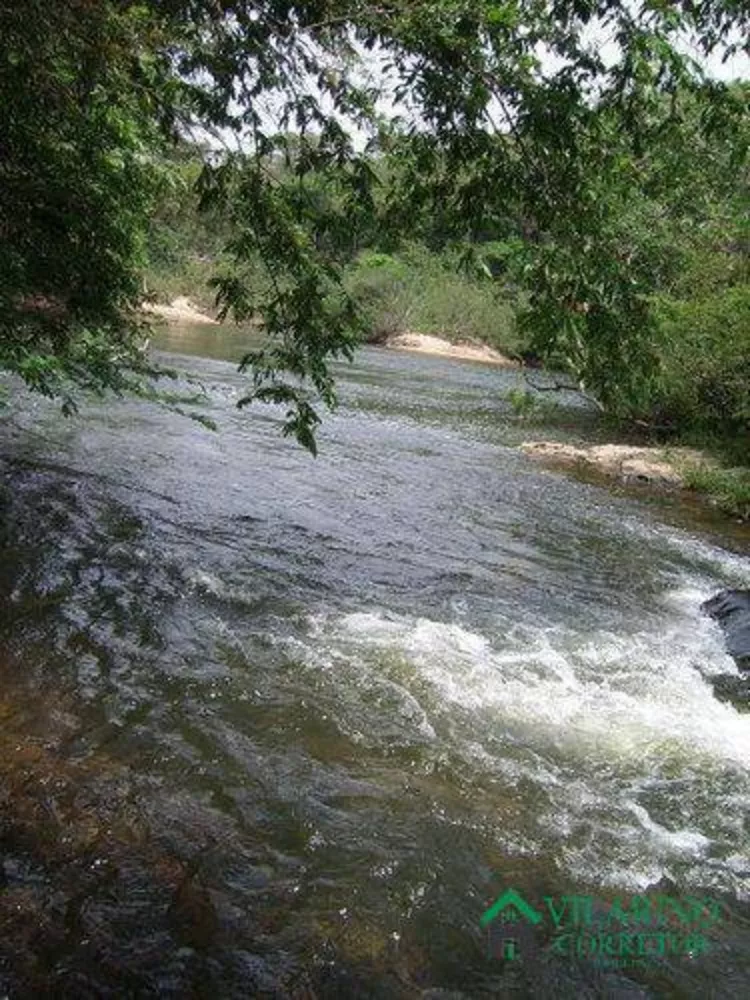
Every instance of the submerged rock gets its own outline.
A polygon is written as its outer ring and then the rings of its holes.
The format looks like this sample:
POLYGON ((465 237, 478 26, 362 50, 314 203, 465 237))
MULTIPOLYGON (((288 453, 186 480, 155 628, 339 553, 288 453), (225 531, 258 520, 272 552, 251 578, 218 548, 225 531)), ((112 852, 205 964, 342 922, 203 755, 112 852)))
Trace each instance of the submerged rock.
POLYGON ((750 589, 723 590, 702 604, 701 610, 720 624, 724 632, 727 651, 734 659, 739 669, 745 671, 750 671, 750 589))

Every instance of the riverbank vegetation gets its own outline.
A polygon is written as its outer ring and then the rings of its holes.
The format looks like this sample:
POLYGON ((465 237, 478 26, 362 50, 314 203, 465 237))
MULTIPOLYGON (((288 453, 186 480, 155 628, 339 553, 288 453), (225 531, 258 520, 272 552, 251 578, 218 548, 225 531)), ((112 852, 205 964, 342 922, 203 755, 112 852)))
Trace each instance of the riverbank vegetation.
MULTIPOLYGON (((747 465, 750 446, 750 245, 748 241, 748 84, 718 84, 680 46, 687 33, 702 56, 747 48, 750 14, 737 4, 600 4, 326 3, 100 3, 31 1, 26 5, 0 4, 0 29, 9 56, 0 72, 0 123, 4 146, 0 170, 0 364, 73 410, 77 391, 139 390, 154 372, 144 353, 139 307, 145 293, 166 301, 182 293, 226 316, 263 322, 268 346, 243 360, 251 381, 241 405, 263 400, 286 404, 285 430, 314 451, 318 404, 336 405, 329 358, 350 357, 357 343, 408 331, 474 340, 564 371, 623 429, 638 427, 658 440, 710 441, 731 470, 747 465), (597 42, 605 33, 614 45, 606 61, 597 42)), ((744 476, 729 471, 721 495, 744 476)))
MULTIPOLYGON (((391 177, 397 168, 384 156, 373 156, 370 166, 383 174, 368 234, 340 256, 342 283, 358 309, 361 339, 379 345, 408 332, 438 336, 452 342, 482 342, 511 357, 568 372, 590 392, 592 382, 603 387, 597 394, 614 436, 623 433, 661 445, 695 444, 727 466, 692 466, 682 477, 690 487, 707 493, 731 516, 748 517, 747 483, 743 467, 748 461, 750 406, 750 262, 742 200, 748 177, 742 170, 732 175, 729 150, 718 141, 718 149, 705 150, 706 161, 698 172, 706 215, 703 226, 695 231, 667 200, 628 206, 618 253, 648 255, 641 306, 648 334, 641 342, 645 357, 628 357, 633 368, 599 371, 594 356, 591 379, 581 378, 577 365, 562 349, 556 330, 546 340, 528 318, 530 290, 523 278, 531 253, 523 235, 523 219, 509 220, 506 228, 463 248, 436 228, 427 212, 404 239, 396 240, 384 217, 394 196, 391 177)), ((200 175, 201 151, 184 146, 172 168, 175 180, 151 221, 146 286, 152 296, 165 303, 186 292, 207 310, 215 306, 215 276, 232 267, 223 252, 227 237, 221 215, 199 212, 188 194, 200 175)), ((263 262, 258 257, 245 261, 244 279, 251 296, 265 294, 263 262)), ((593 305, 585 299, 576 306, 586 320, 593 305)), ((516 404, 540 403, 533 392, 516 404)))

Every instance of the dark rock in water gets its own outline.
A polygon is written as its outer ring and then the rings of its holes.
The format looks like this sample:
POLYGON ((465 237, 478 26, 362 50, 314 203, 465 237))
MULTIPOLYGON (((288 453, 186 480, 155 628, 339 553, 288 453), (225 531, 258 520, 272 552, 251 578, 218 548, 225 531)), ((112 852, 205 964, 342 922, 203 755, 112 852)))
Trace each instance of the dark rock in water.
POLYGON ((716 698, 720 701, 732 704, 740 711, 750 712, 750 675, 722 674, 708 678, 713 687, 716 698))
POLYGON ((701 610, 719 623, 724 631, 727 650, 741 670, 750 670, 750 590, 724 590, 702 604, 701 610))

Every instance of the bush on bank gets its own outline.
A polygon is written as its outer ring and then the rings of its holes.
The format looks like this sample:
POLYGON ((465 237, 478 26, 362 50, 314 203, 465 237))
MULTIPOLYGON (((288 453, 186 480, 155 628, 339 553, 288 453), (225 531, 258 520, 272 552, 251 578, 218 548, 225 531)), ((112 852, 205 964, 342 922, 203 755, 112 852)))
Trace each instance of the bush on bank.
POLYGON ((412 332, 437 336, 452 342, 476 340, 507 354, 514 354, 519 348, 519 340, 515 325, 515 310, 510 295, 492 282, 461 271, 459 258, 449 252, 435 253, 417 245, 413 245, 394 255, 365 250, 346 269, 346 286, 365 313, 369 343, 380 343, 399 333, 412 332))

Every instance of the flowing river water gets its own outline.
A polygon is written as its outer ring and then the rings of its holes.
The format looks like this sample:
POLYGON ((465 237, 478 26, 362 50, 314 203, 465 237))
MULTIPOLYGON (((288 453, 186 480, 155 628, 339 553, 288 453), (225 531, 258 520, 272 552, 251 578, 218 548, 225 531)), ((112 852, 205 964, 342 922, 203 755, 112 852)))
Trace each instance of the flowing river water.
MULTIPOLYGON (((54 405, 21 393, 0 427, 0 861, 0 995, 84 997, 736 997, 750 995, 750 716, 715 698, 709 677, 734 671, 717 627, 699 613, 699 603, 720 588, 750 584, 749 537, 668 499, 655 501, 543 471, 513 448, 521 433, 503 396, 520 376, 500 369, 367 348, 339 371, 342 405, 323 425, 317 460, 279 435, 278 412, 234 407, 246 383, 228 358, 238 349, 229 333, 165 332, 160 345, 204 386, 218 435, 179 415, 136 400, 86 406, 76 420, 62 421, 54 405), (582 954, 555 947, 550 924, 521 934, 520 953, 499 952, 479 917, 508 886, 531 902, 589 897, 599 910, 634 897, 711 899, 720 910, 699 944, 678 952, 652 947, 644 960, 604 962, 590 939, 582 954)), ((569 399, 571 420, 585 426, 587 413, 569 399)))

